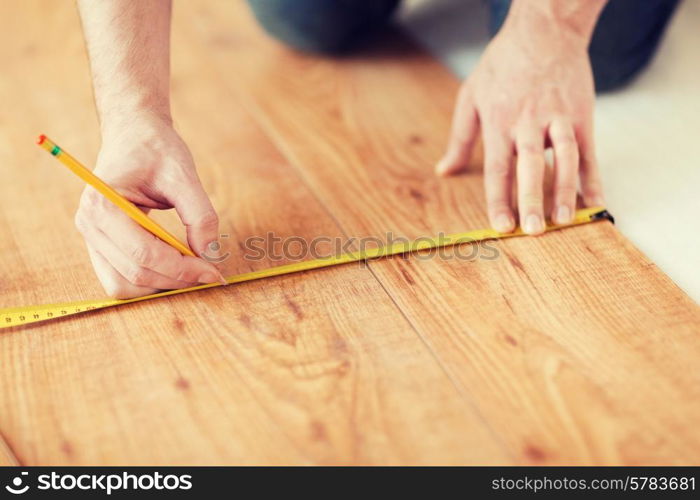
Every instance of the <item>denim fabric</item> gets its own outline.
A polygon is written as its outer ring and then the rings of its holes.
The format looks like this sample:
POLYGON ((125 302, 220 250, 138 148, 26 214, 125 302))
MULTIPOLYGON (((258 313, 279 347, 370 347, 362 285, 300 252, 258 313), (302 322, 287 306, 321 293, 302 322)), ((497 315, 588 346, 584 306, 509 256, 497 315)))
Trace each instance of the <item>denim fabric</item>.
MULTIPOLYGON (((401 0, 248 0, 259 22, 270 35, 295 48, 307 51, 335 54, 348 50, 388 21, 401 0)), ((597 92, 619 88, 632 80, 651 59, 670 18, 679 0, 610 0, 600 16, 593 35, 589 50, 597 92)), ((487 0, 490 5, 490 33, 495 34, 501 26, 508 12, 511 0, 487 0)))
POLYGON ((401 0, 247 0, 262 27, 271 35, 288 45, 301 50, 331 54, 336 54, 348 50, 360 40, 387 22, 401 0))

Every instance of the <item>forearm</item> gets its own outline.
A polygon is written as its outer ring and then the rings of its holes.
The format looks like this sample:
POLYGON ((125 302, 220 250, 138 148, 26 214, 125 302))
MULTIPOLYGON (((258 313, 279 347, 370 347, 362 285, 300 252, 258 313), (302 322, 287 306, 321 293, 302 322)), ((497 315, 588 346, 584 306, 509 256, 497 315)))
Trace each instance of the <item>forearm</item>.
POLYGON ((103 133, 128 122, 133 119, 134 114, 147 113, 170 122, 169 73, 171 0, 79 0, 78 3, 92 71, 95 99, 103 133))
POLYGON ((563 36, 588 44, 599 16, 608 0, 513 0, 509 13, 504 25, 504 29, 520 31, 523 35, 536 38, 542 34, 549 34, 554 31, 563 36))

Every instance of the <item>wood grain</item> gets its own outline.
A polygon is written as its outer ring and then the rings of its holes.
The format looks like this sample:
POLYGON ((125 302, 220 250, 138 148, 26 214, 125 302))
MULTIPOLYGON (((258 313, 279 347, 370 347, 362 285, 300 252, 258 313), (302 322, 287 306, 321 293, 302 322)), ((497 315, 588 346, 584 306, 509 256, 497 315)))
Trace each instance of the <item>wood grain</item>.
MULTIPOLYGON (((0 448, 0 463, 38 464, 700 464, 699 309, 607 222, 541 236, 481 245, 477 258, 418 255, 289 276, 153 301, 0 334, 0 432, 8 446, 0 448)), ((264 37, 241 1, 176 2, 173 35, 173 102, 176 125, 193 150, 203 182, 220 214, 229 258, 226 272, 240 272, 286 263, 272 258, 246 259, 245 242, 252 237, 297 237, 308 244, 313 238, 420 237, 486 226, 480 172, 448 180, 433 178, 431 168, 444 144, 457 80, 398 33, 389 34, 373 49, 334 61, 292 52, 264 37)), ((43 131, 89 164, 100 146, 76 11, 36 0, 0 8, 8 22, 2 34, 0 92, 4 108, 0 118, 0 251, 0 306, 100 297, 101 293, 71 219, 82 186, 31 142, 43 131)))
MULTIPOLYGON (((494 260, 391 259, 369 266, 428 345, 442 361, 450 375, 506 443, 516 463, 600 464, 700 463, 700 431, 695 424, 700 414, 700 373, 695 367, 700 355, 700 309, 608 223, 601 223, 535 238, 494 243, 500 257, 494 260)), ((456 80, 399 34, 387 36, 380 45, 361 54, 331 61, 290 51, 267 39, 250 21, 242 3, 198 3, 190 15, 199 34, 209 40, 211 62, 238 93, 348 235, 383 237, 387 231, 410 237, 476 228, 486 225, 479 171, 455 179, 436 180, 430 171, 446 136, 456 80)))
POLYGON ((5 441, 4 438, 0 437, 0 466, 15 466, 20 465, 16 457, 5 441))
MULTIPOLYGON (((0 335, 0 428, 21 464, 280 464, 502 463, 510 460, 490 428, 455 385, 369 270, 354 265, 119 308, 31 327, 14 329, 0 335)), ((16 15, 17 23, 5 30, 1 56, 9 61, 10 76, 0 79, 5 110, 0 158, 3 178, 9 181, 2 186, 2 305, 12 305, 102 296, 71 220, 81 186, 31 142, 36 133, 47 132, 79 158, 94 159, 98 143, 85 57, 81 44, 76 13, 69 9, 47 9, 48 2, 25 2, 16 15), (36 17, 37 11, 48 12, 48 18, 36 17)), ((283 264, 270 258, 247 261, 240 246, 250 236, 296 236, 308 241, 316 236, 344 237, 336 224, 217 76, 207 74, 206 47, 176 29, 188 20, 178 17, 174 38, 174 105, 178 126, 192 147, 204 182, 222 216, 222 228, 229 235, 227 272, 238 272, 283 264)))

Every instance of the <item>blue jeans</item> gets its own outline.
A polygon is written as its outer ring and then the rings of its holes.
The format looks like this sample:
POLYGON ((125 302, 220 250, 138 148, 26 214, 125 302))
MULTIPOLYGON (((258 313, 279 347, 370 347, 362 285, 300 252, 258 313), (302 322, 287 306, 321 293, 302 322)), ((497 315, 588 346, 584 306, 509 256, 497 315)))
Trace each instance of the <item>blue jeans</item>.
MULTIPOLYGON (((295 48, 306 51, 335 54, 347 51, 387 23, 401 0, 248 0, 259 22, 270 35, 295 48)), ((672 14, 679 0, 609 0, 598 21, 589 48, 589 52, 597 92, 620 88, 631 81, 650 61, 672 14)), ((490 33, 495 34, 504 22, 511 0, 487 0, 490 6, 490 33)))

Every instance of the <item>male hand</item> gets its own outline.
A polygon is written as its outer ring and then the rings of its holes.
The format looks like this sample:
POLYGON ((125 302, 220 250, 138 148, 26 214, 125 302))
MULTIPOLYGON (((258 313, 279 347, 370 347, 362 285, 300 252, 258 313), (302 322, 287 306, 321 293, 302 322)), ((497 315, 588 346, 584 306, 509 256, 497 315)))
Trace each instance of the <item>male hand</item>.
POLYGON ((459 93, 447 152, 435 168, 440 175, 449 175, 465 169, 481 128, 484 148, 484 177, 489 219, 493 227, 500 232, 511 232, 515 226, 512 195, 514 183, 517 179, 517 209, 520 225, 526 233, 537 234, 544 231, 543 186, 545 167, 545 147, 552 146, 554 154, 553 208, 551 218, 558 223, 571 222, 576 206, 577 182, 579 178, 584 203, 588 206, 604 204, 593 138, 594 85, 587 50, 589 36, 565 24, 515 13, 489 45, 475 70, 463 84, 459 93))
MULTIPOLYGON (((143 114, 134 116, 124 125, 103 132, 103 143, 94 173, 143 210, 175 208, 186 228, 189 247, 198 255, 203 255, 210 243, 218 240, 218 218, 198 178, 191 154, 168 120, 157 116, 143 114)), ((148 294, 161 289, 174 289, 223 280, 221 274, 213 264, 202 259, 182 255, 172 247, 141 227, 95 190, 89 186, 83 193, 75 219, 76 225, 84 236, 95 271, 107 293, 116 298, 127 298, 148 294)))

